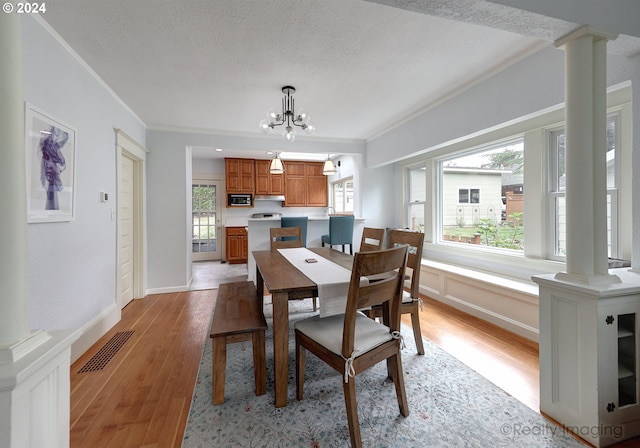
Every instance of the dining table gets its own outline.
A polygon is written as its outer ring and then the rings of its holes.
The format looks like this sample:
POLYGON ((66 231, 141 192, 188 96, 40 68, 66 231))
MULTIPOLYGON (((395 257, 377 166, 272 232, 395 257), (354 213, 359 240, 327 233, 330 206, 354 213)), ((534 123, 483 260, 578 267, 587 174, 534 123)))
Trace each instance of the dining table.
MULTIPOLYGON (((264 300, 265 286, 272 298, 273 311, 274 381, 275 407, 287 407, 288 395, 289 339, 289 311, 288 304, 290 300, 319 297, 317 285, 292 264, 277 250, 261 250, 252 252, 256 263, 256 287, 259 300, 264 300)), ((317 255, 351 271, 353 263, 353 256, 328 247, 307 248, 317 255)))

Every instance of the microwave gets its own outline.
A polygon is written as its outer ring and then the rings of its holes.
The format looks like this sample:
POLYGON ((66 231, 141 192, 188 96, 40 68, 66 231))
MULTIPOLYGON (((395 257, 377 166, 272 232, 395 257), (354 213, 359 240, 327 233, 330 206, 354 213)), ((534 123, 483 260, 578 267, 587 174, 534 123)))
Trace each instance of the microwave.
POLYGON ((228 194, 228 207, 252 207, 252 194, 228 194))

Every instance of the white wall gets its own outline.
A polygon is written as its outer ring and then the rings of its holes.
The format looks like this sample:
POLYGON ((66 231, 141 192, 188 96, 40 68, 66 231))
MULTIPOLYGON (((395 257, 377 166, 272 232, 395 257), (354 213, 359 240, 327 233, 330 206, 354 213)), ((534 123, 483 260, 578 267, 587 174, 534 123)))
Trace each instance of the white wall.
POLYGON ((48 30, 48 26, 26 14, 22 20, 24 90, 25 100, 77 129, 75 204, 75 220, 70 222, 28 224, 28 236, 30 325, 32 329, 56 330, 81 327, 114 304, 116 297, 116 221, 111 219, 111 210, 116 208, 116 153, 114 128, 120 128, 143 145, 145 140, 145 129, 141 121, 100 83, 87 70, 48 30), (99 191, 106 191, 112 199, 106 203, 99 203, 99 191))
POLYGON ((367 146, 367 166, 374 166, 402 159, 437 148, 442 145, 531 114, 564 101, 564 52, 551 48, 547 48, 515 64, 494 76, 454 97, 408 122, 369 142, 367 146))

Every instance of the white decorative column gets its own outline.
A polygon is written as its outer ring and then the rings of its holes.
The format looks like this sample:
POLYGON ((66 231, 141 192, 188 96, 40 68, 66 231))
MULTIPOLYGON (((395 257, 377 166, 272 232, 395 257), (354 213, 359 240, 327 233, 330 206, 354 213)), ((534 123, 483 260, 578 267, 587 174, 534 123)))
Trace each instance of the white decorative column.
POLYGON ((26 194, 24 140, 24 111, 22 89, 22 66, 20 20, 18 14, 4 14, 0 15, 0 56, 2 60, 0 67, 0 149, 0 208, 4 211, 2 220, 4 229, 0 232, 0 294, 6 296, 0 302, 0 350, 5 347, 5 355, 9 357, 7 346, 28 337, 27 259, 26 194))
POLYGON ((589 284, 614 283, 619 280, 608 274, 607 236, 606 163, 606 45, 608 39, 614 39, 618 36, 594 30, 588 27, 583 27, 557 41, 556 46, 565 48, 566 144, 566 216, 567 239, 566 272, 559 275, 561 279, 589 284))
POLYGON ((0 235, 0 334, 0 448, 45 447, 69 447, 70 388, 69 383, 70 347, 77 337, 73 331, 48 333, 42 331, 30 332, 28 322, 28 287, 26 187, 24 132, 24 108, 22 84, 22 71, 21 18, 18 14, 1 13, 0 18, 0 148, 0 209, 3 213, 0 235))
POLYGON ((640 343, 640 274, 625 268, 608 271, 605 138, 606 122, 606 42, 615 36, 584 26, 555 43, 566 51, 566 166, 567 241, 566 271, 553 275, 534 276, 533 280, 539 284, 540 366, 540 411, 558 422, 565 428, 597 447, 610 445, 640 434, 640 392, 638 350, 640 343))

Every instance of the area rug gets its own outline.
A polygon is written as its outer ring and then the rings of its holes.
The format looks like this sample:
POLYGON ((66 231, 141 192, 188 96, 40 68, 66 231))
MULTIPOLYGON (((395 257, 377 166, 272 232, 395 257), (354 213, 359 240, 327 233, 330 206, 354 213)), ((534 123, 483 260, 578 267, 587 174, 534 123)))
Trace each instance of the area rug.
MULTIPOLYGON (((381 363, 356 377, 357 397, 363 447, 584 447, 579 441, 523 404, 429 341, 425 339, 425 356, 417 356, 411 329, 403 326, 402 331, 406 345, 402 357, 410 414, 406 419, 400 416, 393 384, 386 381, 386 363, 381 363)), ((304 399, 298 402, 295 397, 295 383, 293 321, 313 315, 311 301, 290 301, 290 354, 288 407, 274 408, 271 315, 271 306, 265 303, 265 312, 269 326, 267 333, 267 395, 255 396, 254 387, 251 343, 245 342, 227 345, 225 404, 212 406, 212 383, 211 340, 207 340, 201 362, 183 442, 183 448, 208 447, 306 447, 317 448, 350 446, 341 375, 308 352, 305 376, 304 399)))

